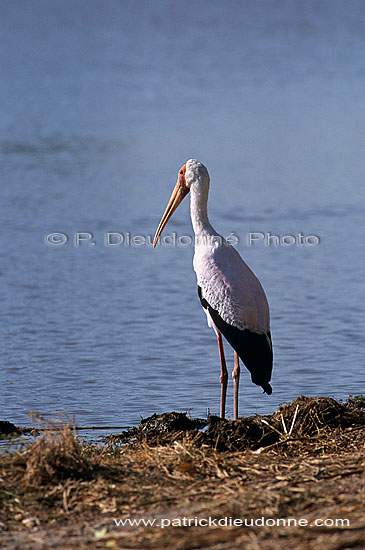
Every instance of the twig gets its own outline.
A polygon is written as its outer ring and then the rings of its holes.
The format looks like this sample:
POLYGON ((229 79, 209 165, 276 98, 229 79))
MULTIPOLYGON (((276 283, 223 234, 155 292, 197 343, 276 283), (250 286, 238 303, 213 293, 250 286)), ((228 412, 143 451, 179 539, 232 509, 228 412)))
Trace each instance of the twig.
POLYGON ((290 437, 294 426, 298 411, 299 407, 299 404, 297 404, 296 407, 292 422, 289 432, 288 437, 290 437))
POLYGON ((285 435, 287 435, 288 434, 284 419, 282 413, 281 414, 281 418, 284 430, 285 435))
POLYGON ((269 424, 266 420, 262 418, 261 421, 268 426, 273 430, 279 434, 281 436, 283 436, 283 434, 278 430, 274 427, 269 424))

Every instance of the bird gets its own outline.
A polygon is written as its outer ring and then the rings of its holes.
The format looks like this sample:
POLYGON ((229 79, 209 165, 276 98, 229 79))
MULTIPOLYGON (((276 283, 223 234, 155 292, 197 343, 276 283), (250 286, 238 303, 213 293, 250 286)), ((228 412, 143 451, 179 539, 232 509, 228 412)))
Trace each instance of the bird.
POLYGON ((270 395, 273 391, 270 384, 273 361, 273 351, 270 324, 270 314, 268 302, 263 288, 257 277, 244 261, 234 247, 215 231, 209 221, 207 207, 210 179, 207 168, 196 159, 190 159, 179 169, 176 184, 156 231, 152 248, 155 248, 165 226, 180 203, 190 192, 190 215, 195 236, 194 247, 193 267, 197 277, 198 293, 202 307, 206 314, 208 326, 214 329, 217 338, 221 369, 220 380, 221 388, 220 417, 225 418, 228 376, 222 335, 234 350, 234 368, 232 373, 234 388, 234 420, 238 420, 238 398, 241 360, 251 374, 251 379, 254 384, 261 386, 265 393, 270 395))

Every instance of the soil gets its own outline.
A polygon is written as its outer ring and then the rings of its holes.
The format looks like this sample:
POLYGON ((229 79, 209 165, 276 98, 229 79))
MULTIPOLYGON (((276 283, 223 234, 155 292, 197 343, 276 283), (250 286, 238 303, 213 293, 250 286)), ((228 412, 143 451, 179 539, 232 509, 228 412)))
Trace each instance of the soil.
POLYGON ((185 550, 199 548, 214 550, 256 549, 275 550, 285 546, 289 548, 338 550, 349 548, 365 549, 364 495, 364 457, 365 403, 364 398, 353 398, 342 404, 330 398, 299 397, 294 401, 281 407, 272 415, 241 418, 236 422, 219 418, 193 419, 183 413, 171 412, 150 417, 128 431, 108 436, 102 444, 92 445, 80 441, 71 424, 44 433, 23 449, 0 455, 0 547, 7 550, 46 549, 154 549, 185 550), (119 520, 143 520, 154 524, 122 525, 119 520))

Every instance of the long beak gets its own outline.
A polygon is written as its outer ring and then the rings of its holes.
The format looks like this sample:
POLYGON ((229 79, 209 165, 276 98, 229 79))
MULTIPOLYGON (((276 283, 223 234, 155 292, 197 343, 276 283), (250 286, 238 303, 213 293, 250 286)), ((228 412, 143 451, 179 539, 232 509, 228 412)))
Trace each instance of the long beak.
POLYGON ((155 247, 162 232, 165 226, 178 206, 189 192, 188 188, 181 184, 179 180, 177 180, 176 184, 166 208, 164 213, 162 217, 156 232, 153 243, 153 247, 155 247))

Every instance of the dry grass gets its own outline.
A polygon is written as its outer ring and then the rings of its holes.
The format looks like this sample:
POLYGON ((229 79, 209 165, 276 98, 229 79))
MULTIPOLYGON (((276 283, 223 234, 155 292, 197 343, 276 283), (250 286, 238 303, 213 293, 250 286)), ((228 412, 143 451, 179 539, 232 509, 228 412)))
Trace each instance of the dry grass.
POLYGON ((168 413, 153 416, 141 422, 139 426, 121 434, 109 436, 105 441, 111 444, 132 442, 137 443, 145 442, 151 445, 167 445, 182 439, 188 439, 198 446, 205 445, 220 451, 241 451, 249 449, 256 450, 277 445, 282 446, 281 451, 296 453, 299 446, 303 452, 314 442, 317 452, 321 452, 320 441, 328 448, 337 449, 342 445, 347 445, 346 440, 342 436, 347 428, 362 427, 365 422, 365 400, 358 400, 355 407, 352 403, 340 403, 332 398, 325 397, 313 398, 301 396, 294 401, 283 406, 274 414, 265 416, 242 417, 237 421, 223 420, 218 417, 210 416, 207 430, 203 433, 198 429, 204 421, 197 419, 188 419, 184 413, 168 413))
POLYGON ((62 481, 66 479, 91 479, 93 471, 93 466, 92 462, 85 451, 86 449, 79 442, 72 422, 68 418, 60 427, 48 425, 46 433, 34 442, 27 451, 23 454, 25 461, 24 484, 27 489, 49 484, 54 482, 54 480, 62 481))
POLYGON ((225 549, 274 550, 286 546, 305 550, 321 546, 327 550, 364 547, 364 496, 363 455, 364 430, 362 410, 327 401, 299 398, 270 417, 256 418, 257 422, 264 420, 262 430, 276 434, 277 440, 264 447, 257 444, 239 451, 218 450, 232 437, 235 446, 244 444, 245 418, 234 431, 234 423, 213 421, 204 438, 195 430, 170 432, 170 441, 158 434, 135 445, 116 445, 92 446, 79 443, 70 422, 55 432, 45 434, 27 450, 3 456, 0 460, 1 523, 0 546, 5 549, 49 548, 61 550, 76 548, 180 549, 207 548, 212 550, 225 549), (113 518, 201 518, 270 518, 349 518, 349 528, 219 527, 149 527, 117 528, 113 518), (228 436, 221 440, 226 429, 228 436))

